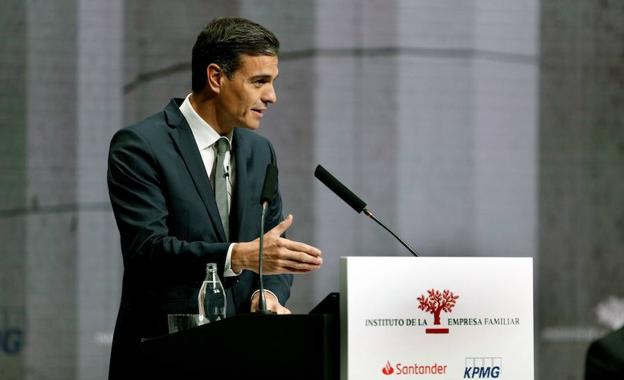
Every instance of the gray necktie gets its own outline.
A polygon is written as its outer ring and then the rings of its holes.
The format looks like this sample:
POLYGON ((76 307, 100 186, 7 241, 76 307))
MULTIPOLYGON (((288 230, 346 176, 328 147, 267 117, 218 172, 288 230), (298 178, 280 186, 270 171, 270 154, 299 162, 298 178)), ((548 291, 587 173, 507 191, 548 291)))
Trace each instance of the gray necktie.
POLYGON ((224 161, 226 152, 230 149, 228 140, 224 137, 222 137, 215 143, 216 155, 216 163, 214 185, 215 198, 226 237, 229 242, 229 212, 228 205, 227 182, 228 181, 227 174, 224 168, 224 161))

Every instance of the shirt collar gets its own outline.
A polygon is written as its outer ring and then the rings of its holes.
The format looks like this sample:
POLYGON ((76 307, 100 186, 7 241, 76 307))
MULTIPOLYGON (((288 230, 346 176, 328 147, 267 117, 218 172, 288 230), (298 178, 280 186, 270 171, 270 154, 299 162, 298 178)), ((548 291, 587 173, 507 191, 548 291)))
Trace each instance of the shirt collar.
MULTIPOLYGON (((190 101, 190 93, 180 106, 180 110, 190 127, 199 150, 205 149, 214 145, 217 140, 221 137, 194 109, 190 101)), ((227 138, 231 148, 231 144, 233 133, 231 130, 225 137, 227 138)))

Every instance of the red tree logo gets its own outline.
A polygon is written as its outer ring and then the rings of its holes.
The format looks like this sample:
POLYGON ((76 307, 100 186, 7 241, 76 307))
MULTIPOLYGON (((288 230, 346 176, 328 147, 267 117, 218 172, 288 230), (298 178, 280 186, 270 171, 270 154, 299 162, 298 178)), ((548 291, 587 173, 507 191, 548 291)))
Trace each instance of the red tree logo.
MULTIPOLYGON (((456 301, 459 297, 458 295, 454 295, 451 291, 445 289, 441 293, 439 290, 431 289, 427 291, 428 296, 426 298, 424 294, 417 298, 419 302, 418 308, 422 310, 434 314, 434 325, 440 325, 440 315, 442 311, 450 313, 455 305, 456 301)), ((448 333, 448 329, 427 329, 426 333, 448 333)))
POLYGON ((382 373, 386 375, 390 375, 393 374, 394 370, 392 366, 388 360, 386 364, 382 369, 382 373))

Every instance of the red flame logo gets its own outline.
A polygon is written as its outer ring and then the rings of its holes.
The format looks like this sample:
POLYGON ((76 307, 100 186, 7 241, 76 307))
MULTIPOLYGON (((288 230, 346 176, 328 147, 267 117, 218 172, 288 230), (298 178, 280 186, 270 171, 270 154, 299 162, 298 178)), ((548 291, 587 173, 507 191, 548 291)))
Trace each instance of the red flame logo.
POLYGON ((390 375, 393 374, 394 370, 392 366, 388 360, 386 364, 382 369, 382 373, 386 375, 390 375))

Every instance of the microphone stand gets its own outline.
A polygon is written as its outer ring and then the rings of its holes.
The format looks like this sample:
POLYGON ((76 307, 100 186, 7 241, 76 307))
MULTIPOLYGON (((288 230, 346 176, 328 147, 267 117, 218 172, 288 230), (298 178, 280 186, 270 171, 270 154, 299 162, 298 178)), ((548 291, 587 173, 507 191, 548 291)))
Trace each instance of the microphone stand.
POLYGON ((268 164, 267 167, 260 200, 262 208, 260 225, 259 248, 258 256, 259 258, 259 266, 258 270, 259 278, 259 291, 258 308, 257 313, 266 315, 277 314, 273 311, 267 310, 264 291, 263 274, 263 247, 265 224, 265 218, 268 205, 270 200, 276 189, 277 181, 277 167, 272 164, 268 164))
POLYGON ((256 313, 268 315, 275 314, 275 312, 266 309, 266 303, 264 291, 263 278, 263 246, 265 218, 268 202, 266 201, 262 203, 262 210, 260 227, 259 246, 259 307, 256 313))

